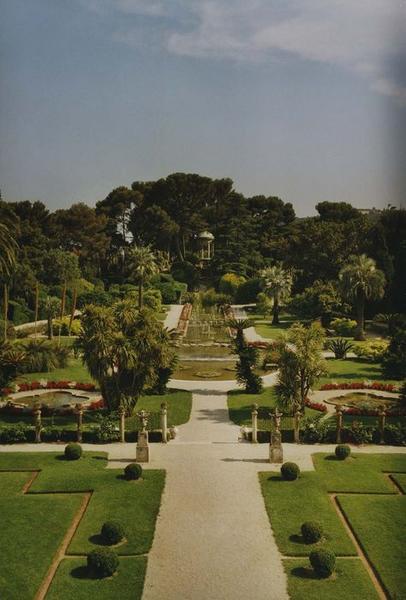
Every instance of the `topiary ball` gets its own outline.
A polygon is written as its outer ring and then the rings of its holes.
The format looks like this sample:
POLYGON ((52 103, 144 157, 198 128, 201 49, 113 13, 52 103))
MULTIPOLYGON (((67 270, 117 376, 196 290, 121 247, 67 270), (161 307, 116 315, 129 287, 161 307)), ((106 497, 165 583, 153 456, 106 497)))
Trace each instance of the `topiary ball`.
POLYGON ((335 455, 337 459, 341 460, 345 460, 351 453, 351 449, 348 445, 344 444, 341 444, 336 446, 335 451, 335 455))
POLYGON ((92 574, 99 578, 108 577, 114 574, 117 570, 119 563, 118 555, 113 550, 106 548, 98 548, 100 549, 95 549, 90 552, 87 557, 87 565, 92 574))
POLYGON ((65 458, 68 460, 78 460, 82 455, 82 448, 80 444, 76 443, 70 443, 66 445, 64 452, 65 458))
POLYGON ((140 464, 136 463, 131 463, 125 467, 124 472, 125 478, 128 480, 138 480, 142 475, 142 468, 140 464))
POLYGON ((112 521, 104 523, 101 530, 101 534, 104 540, 107 544, 112 545, 116 544, 122 541, 125 536, 125 532, 123 527, 120 522, 112 521))
POLYGON ((301 531, 303 539, 306 544, 312 544, 318 542, 322 538, 323 532, 321 524, 317 522, 307 521, 309 522, 304 522, 301 526, 301 531))
POLYGON ((293 481, 297 479, 299 477, 300 473, 300 469, 296 463, 290 462, 285 462, 281 467, 281 474, 282 478, 288 481, 293 481))
POLYGON ((328 550, 321 550, 314 550, 311 552, 309 557, 311 565, 318 576, 322 578, 326 578, 330 576, 334 571, 335 567, 336 557, 334 553, 328 550))

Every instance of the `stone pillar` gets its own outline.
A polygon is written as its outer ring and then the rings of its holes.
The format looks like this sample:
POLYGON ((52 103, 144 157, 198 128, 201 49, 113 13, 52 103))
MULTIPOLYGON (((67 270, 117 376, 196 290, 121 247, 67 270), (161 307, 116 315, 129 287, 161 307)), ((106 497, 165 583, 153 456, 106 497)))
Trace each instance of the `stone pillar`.
POLYGON ((123 443, 125 442, 125 409, 121 404, 118 411, 119 413, 119 420, 120 438, 120 442, 123 443))
POLYGON ((75 409, 76 407, 77 421, 77 442, 80 443, 82 442, 82 435, 83 415, 83 406, 81 403, 77 403, 75 409))
POLYGON ((301 413, 300 411, 296 411, 294 415, 294 442, 299 444, 300 440, 300 427, 301 413))
POLYGON ((167 443, 168 430, 167 423, 167 405, 164 401, 161 405, 161 423, 162 441, 163 443, 167 443))
POLYGON ((39 404, 35 404, 34 409, 33 407, 33 412, 35 431, 35 443, 40 443, 41 441, 41 432, 42 428, 41 415, 41 408, 39 404))
POLYGON ((384 444, 384 434, 386 419, 386 412, 385 407, 381 406, 379 410, 378 417, 379 415, 379 422, 380 440, 380 444, 384 444))
POLYGON ((341 433, 343 422, 343 412, 340 406, 336 405, 336 443, 339 444, 341 443, 341 433))
POLYGON ((277 412, 276 409, 274 413, 270 413, 271 419, 272 417, 274 427, 271 431, 271 435, 270 450, 269 459, 270 463, 283 463, 283 453, 280 428, 281 418, 282 414, 277 412))
POLYGON ((145 463, 149 462, 149 447, 147 425, 148 418, 149 414, 145 410, 141 410, 137 415, 141 422, 141 429, 138 433, 138 437, 136 451, 136 461, 140 463, 145 463))
POLYGON ((251 416, 252 414, 252 443, 257 443, 258 441, 257 437, 258 431, 258 419, 257 421, 258 413, 258 403, 257 405, 256 403, 252 405, 252 411, 251 416))

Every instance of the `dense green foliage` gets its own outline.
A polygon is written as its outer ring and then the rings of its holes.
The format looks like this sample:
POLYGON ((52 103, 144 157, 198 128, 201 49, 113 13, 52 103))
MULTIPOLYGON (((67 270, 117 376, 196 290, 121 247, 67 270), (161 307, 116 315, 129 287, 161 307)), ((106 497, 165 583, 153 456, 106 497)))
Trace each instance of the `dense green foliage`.
POLYGON ((119 560, 116 552, 108 548, 97 548, 90 552, 87 557, 87 565, 90 573, 95 576, 100 578, 112 576, 117 570, 119 564, 119 560))
POLYGON ((281 474, 282 478, 288 481, 293 481, 297 479, 300 475, 300 470, 297 464, 292 462, 285 462, 281 467, 281 474))
POLYGON ((313 521, 307 521, 301 524, 301 532, 303 539, 306 544, 313 544, 321 540, 323 534, 323 530, 322 526, 319 522, 313 521))
POLYGON ((68 460, 77 460, 81 458, 82 454, 82 447, 77 443, 70 443, 65 447, 64 454, 65 458, 68 460))
POLYGON ((315 572, 319 577, 324 578, 329 577, 333 573, 335 568, 336 558, 334 553, 328 550, 321 549, 311 551, 309 558, 311 564, 315 572))

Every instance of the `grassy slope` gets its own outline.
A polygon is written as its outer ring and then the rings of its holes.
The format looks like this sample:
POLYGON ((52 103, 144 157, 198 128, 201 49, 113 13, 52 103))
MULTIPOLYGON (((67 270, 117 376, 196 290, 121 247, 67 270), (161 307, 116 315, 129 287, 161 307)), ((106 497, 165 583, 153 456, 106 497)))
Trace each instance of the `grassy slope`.
MULTIPOLYGON (((355 553, 353 546, 331 504, 326 492, 355 492, 355 495, 338 497, 362 545, 391 592, 401 594, 405 589, 405 575, 402 569, 406 558, 404 547, 404 533, 406 522, 405 498, 396 494, 395 488, 381 472, 404 472, 394 477, 401 483, 406 483, 406 455, 356 455, 350 460, 338 461, 325 454, 315 454, 314 459, 316 472, 304 472, 296 482, 283 482, 277 473, 260 473, 260 480, 266 507, 279 548, 284 555, 307 555, 315 547, 303 544, 300 537, 300 524, 306 520, 317 520, 322 523, 327 537, 319 546, 329 548, 342 555, 355 553)), ((319 598, 342 600, 355 596, 365 599, 376 597, 370 587, 368 578, 359 561, 339 560, 336 577, 328 580, 316 580, 309 570, 307 561, 287 560, 285 566, 288 574, 289 590, 292 600, 315 600, 319 598)))
MULTIPOLYGON (((9 566, 7 573, 0 581, 0 597, 33 597, 82 499, 82 494, 45 494, 49 492, 61 491, 65 492, 95 490, 89 505, 67 552, 83 554, 100 544, 99 532, 104 521, 117 518, 123 524, 128 542, 116 548, 120 555, 147 553, 151 546, 164 483, 164 472, 155 470, 145 470, 141 481, 130 483, 121 478, 121 470, 105 469, 107 456, 103 453, 86 453, 80 461, 66 461, 60 459, 61 454, 23 454, 17 453, 0 455, 0 469, 42 469, 27 495, 23 496, 16 491, 28 478, 27 474, 0 474, 6 478, 6 484, 1 486, 3 492, 0 505, 3 517, 2 545, 0 553, 5 564, 9 566), (24 569, 21 563, 21 547, 24 547, 24 569)), ((102 581, 93 587, 81 587, 82 579, 69 571, 65 576, 58 573, 57 584, 67 592, 55 592, 54 597, 67 600, 73 597, 84 598, 91 588, 97 590, 102 581), (81 589, 76 595, 76 585, 81 589)), ((115 592, 119 598, 138 598, 132 587, 129 595, 128 577, 117 577, 115 592)), ((136 588, 141 592, 145 566, 143 560, 136 563, 137 572, 133 576, 136 588)), ((99 597, 108 597, 105 586, 99 597)))

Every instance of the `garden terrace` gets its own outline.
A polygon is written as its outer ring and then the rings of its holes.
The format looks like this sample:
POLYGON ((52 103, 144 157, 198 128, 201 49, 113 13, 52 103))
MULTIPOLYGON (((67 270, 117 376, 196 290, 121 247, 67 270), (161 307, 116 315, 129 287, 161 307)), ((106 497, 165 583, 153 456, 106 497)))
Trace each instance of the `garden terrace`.
POLYGON ((43 597, 50 583, 49 591, 46 597, 60 600, 76 598, 88 598, 95 594, 101 598, 139 599, 141 597, 148 553, 151 546, 165 478, 163 470, 144 470, 142 479, 132 485, 123 479, 121 470, 106 469, 106 453, 86 452, 79 461, 65 461, 60 453, 23 454, 18 452, 0 455, 0 505, 3 518, 3 527, 0 545, 1 561, 9 566, 0 581, 0 596, 6 598, 26 598, 43 597), (86 568, 86 554, 103 543, 99 535, 103 522, 115 519, 123 524, 127 541, 115 548, 120 557, 119 573, 113 579, 97 580, 90 578, 86 568), (22 564, 21 548, 24 548, 24 563, 22 564))
POLYGON ((288 589, 292 600, 312 600, 318 598, 340 600, 345 600, 355 594, 362 600, 385 597, 400 598, 406 589, 404 534, 406 526, 406 500, 405 496, 406 468, 406 455, 356 454, 344 461, 336 460, 334 456, 316 453, 313 457, 315 470, 302 472, 300 478, 293 482, 283 481, 278 473, 260 472, 260 480, 266 508, 279 549, 283 556, 288 579, 288 589), (325 535, 316 547, 332 549, 337 556, 336 576, 328 579, 318 579, 309 568, 307 557, 315 545, 304 544, 300 532, 302 522, 316 520, 322 524, 325 535))

